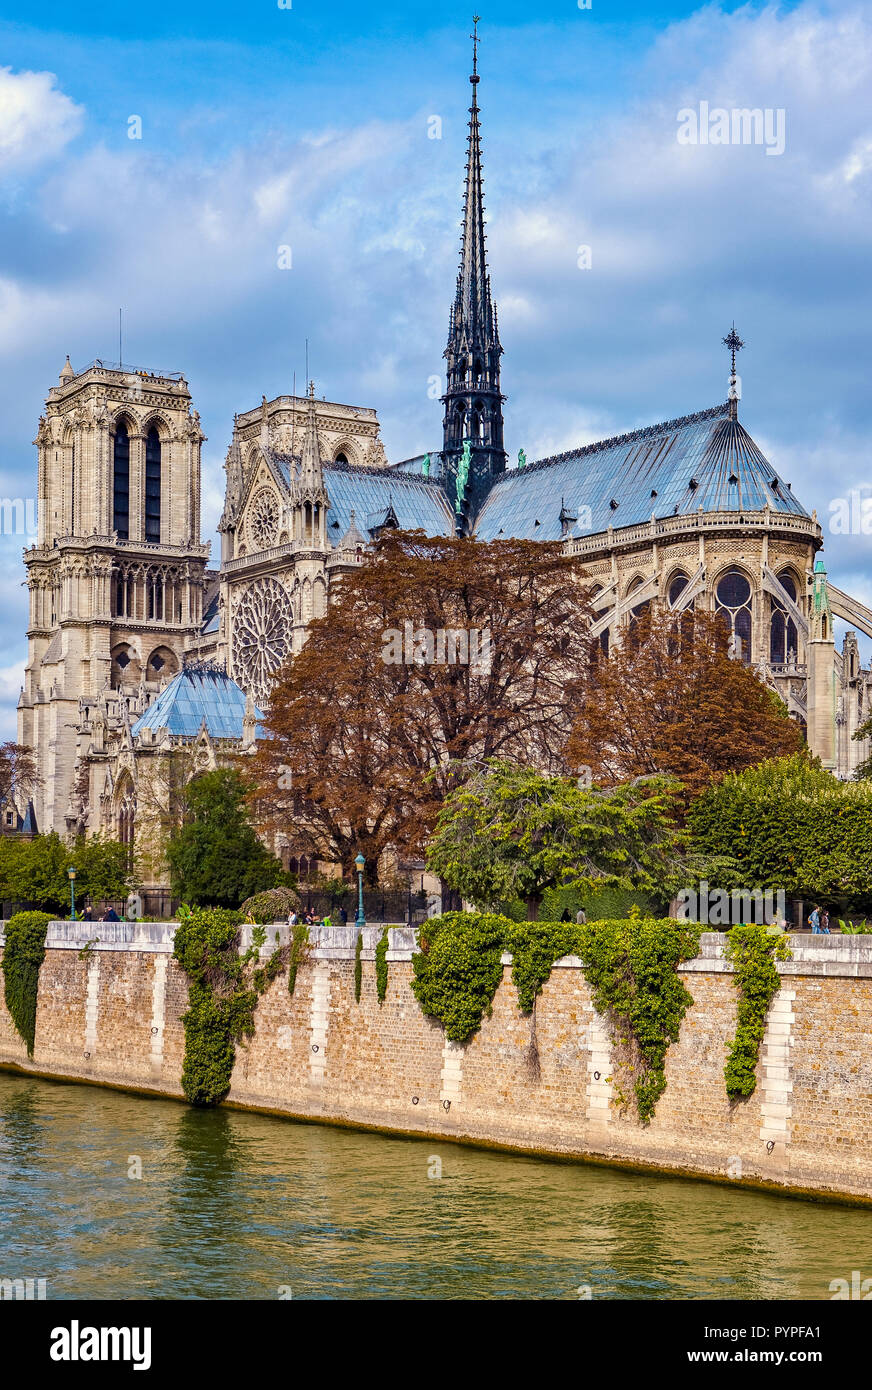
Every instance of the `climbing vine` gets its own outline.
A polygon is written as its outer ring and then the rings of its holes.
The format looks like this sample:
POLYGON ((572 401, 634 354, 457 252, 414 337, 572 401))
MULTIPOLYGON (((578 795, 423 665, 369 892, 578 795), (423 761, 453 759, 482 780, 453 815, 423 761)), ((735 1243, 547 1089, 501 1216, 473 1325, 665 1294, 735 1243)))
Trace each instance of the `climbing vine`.
POLYGON ((387 953, 389 946, 388 928, 385 927, 375 950, 376 983, 378 1000, 381 1005, 386 997, 388 981, 388 970, 387 953))
POLYGON ((573 924, 558 922, 513 922, 506 934, 506 947, 513 955, 512 978, 517 990, 519 1007, 526 1014, 532 1011, 537 997, 550 975, 554 963, 565 955, 578 953, 580 928, 573 924))
POLYGON ((508 931, 514 924, 506 917, 493 913, 450 912, 426 921, 419 930, 419 951, 412 957, 413 973, 411 987, 424 1013, 442 1021, 447 1039, 464 1043, 480 1026, 485 1013, 489 1014, 503 971, 501 957, 506 945, 508 931))
MULTIPOLYGON (((632 1090, 639 1119, 647 1125, 666 1086, 665 1059, 670 1043, 677 1041, 683 1018, 693 999, 677 972, 680 964, 698 955, 700 926, 666 919, 643 918, 636 910, 626 919, 602 920, 582 925, 559 922, 517 922, 499 914, 450 912, 423 924, 419 934, 419 952, 414 955, 412 988, 424 1013, 440 1019, 448 1039, 464 1043, 475 1033, 490 1010, 502 976, 502 953, 510 952, 519 1008, 531 1018, 530 1042, 524 1054, 529 1073, 535 1080, 539 1074, 539 1057, 535 1031, 536 1001, 556 961, 566 955, 578 955, 591 990, 595 1009, 610 1019, 617 1049, 617 1070, 632 1077, 632 1090)), ((629 1099, 616 1087, 619 1103, 629 1099)))
POLYGON ((359 1003, 361 998, 362 978, 362 962, 361 955, 363 943, 362 931, 358 931, 356 940, 355 953, 354 982, 355 1001, 359 1003))
POLYGON ((190 1104, 200 1107, 216 1106, 228 1094, 235 1057, 235 1045, 254 1035, 254 1014, 258 998, 282 968, 288 950, 277 946, 263 967, 255 964, 267 935, 261 927, 253 930, 251 947, 240 955, 239 913, 219 908, 183 908, 179 909, 180 924, 175 933, 174 955, 189 979, 188 1008, 182 1019, 185 1031, 185 1054, 182 1075, 182 1089, 190 1104))
MULTIPOLYGON (((681 1022, 693 999, 677 972, 679 964, 698 955, 701 926, 667 919, 652 919, 633 914, 625 920, 601 921, 579 927, 579 950, 585 975, 591 987, 594 1007, 599 1013, 610 1017, 618 1046, 618 1069, 630 1072, 638 1117, 647 1125, 666 1086, 665 1060, 669 1045, 678 1040, 681 1022)), ((618 1087, 618 1099, 624 1098, 618 1087)))
POLYGON ((768 1010, 781 982, 775 963, 776 959, 788 959, 792 956, 788 941, 784 936, 768 932, 765 925, 744 924, 734 926, 729 933, 724 948, 724 957, 734 966, 734 981, 740 992, 737 1014, 737 1028, 724 1069, 727 1094, 732 1102, 748 1098, 756 1089, 756 1068, 768 1010))
POLYGON ((299 966, 308 958, 310 936, 308 927, 305 923, 297 921, 292 927, 289 950, 288 991, 291 997, 294 993, 299 966))
POLYGON ((34 1048, 39 972, 45 956, 45 943, 48 923, 53 919, 52 913, 34 912, 17 913, 6 924, 3 963, 5 1002, 17 1031, 26 1044, 28 1056, 32 1057, 34 1048))

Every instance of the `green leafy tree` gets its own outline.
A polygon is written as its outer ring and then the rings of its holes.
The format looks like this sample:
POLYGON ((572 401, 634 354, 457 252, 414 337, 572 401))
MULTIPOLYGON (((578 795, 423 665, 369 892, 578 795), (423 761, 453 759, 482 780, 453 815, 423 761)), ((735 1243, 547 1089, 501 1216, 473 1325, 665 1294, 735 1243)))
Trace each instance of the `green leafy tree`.
POLYGON ((69 911, 70 889, 68 871, 70 867, 76 868, 76 896, 81 901, 86 895, 95 900, 117 900, 125 897, 136 881, 130 870, 127 846, 101 835, 79 839, 71 849, 56 833, 52 833, 27 840, 0 839, 0 897, 9 901, 27 903, 64 915, 69 911))
POLYGON ((17 840, 5 839, 0 842, 0 895, 4 900, 30 904, 54 913, 68 910, 69 896, 69 883, 67 871, 71 863, 70 851, 57 834, 53 832, 47 835, 39 835, 30 840, 17 840))
POLYGON ((651 777, 604 791, 494 759, 446 799, 427 856, 428 867, 477 906, 491 909, 516 897, 526 901, 528 918, 535 921, 545 891, 559 886, 591 887, 595 882, 663 894, 681 868, 681 838, 673 822, 674 781, 663 777, 651 777))
POLYGON ((86 895, 95 901, 110 901, 125 898, 130 890, 137 886, 138 880, 130 864, 129 848, 120 842, 101 835, 83 837, 77 841, 71 856, 72 863, 76 870, 76 895, 81 898, 86 895))
POLYGON ((236 907, 246 898, 281 883, 284 877, 280 862, 260 841, 251 823, 246 802, 249 785, 236 769, 219 769, 201 775, 190 782, 184 793, 185 820, 170 838, 167 849, 173 891, 191 904, 236 907))
POLYGON ((872 782, 841 782, 802 753, 789 758, 773 760, 727 777, 704 793, 691 807, 688 819, 692 847, 703 854, 726 856, 735 862, 735 878, 744 888, 777 891, 804 898, 849 903, 868 909, 872 902, 872 782))

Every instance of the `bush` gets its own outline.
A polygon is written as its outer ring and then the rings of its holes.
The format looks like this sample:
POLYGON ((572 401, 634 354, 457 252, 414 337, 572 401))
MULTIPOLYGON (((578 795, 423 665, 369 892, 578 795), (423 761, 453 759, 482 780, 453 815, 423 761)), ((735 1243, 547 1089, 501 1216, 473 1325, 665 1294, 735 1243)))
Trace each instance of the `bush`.
POLYGON ((784 891, 786 895, 844 905, 867 911, 872 909, 869 868, 869 847, 872 842, 872 782, 842 782, 801 754, 790 758, 771 761, 727 777, 702 795, 691 807, 688 820, 694 850, 704 855, 725 856, 736 861, 737 882, 747 890, 784 891))
POLYGON ((6 925, 3 964, 5 1001, 15 1027, 26 1044, 28 1055, 32 1058, 34 1047, 39 971, 45 956, 45 942, 48 923, 53 919, 53 914, 40 912, 21 912, 12 917, 6 925))
POLYGON ((243 918, 251 916, 256 924, 269 925, 275 922, 284 922, 292 910, 299 911, 301 904, 299 895, 295 889, 288 887, 275 887, 252 895, 243 902, 240 909, 243 918))

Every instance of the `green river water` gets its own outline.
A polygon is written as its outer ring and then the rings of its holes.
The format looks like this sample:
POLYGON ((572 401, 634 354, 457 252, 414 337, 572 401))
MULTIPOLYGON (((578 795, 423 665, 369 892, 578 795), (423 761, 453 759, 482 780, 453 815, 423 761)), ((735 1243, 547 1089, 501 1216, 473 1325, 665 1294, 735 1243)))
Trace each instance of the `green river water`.
POLYGON ((439 1141, 399 1139, 224 1110, 195 1111, 180 1104, 0 1072, 0 1278, 44 1278, 49 1299, 573 1299, 588 1285, 593 1299, 828 1299, 830 1280, 872 1275, 872 1211, 808 1202, 704 1183, 490 1153, 439 1141))

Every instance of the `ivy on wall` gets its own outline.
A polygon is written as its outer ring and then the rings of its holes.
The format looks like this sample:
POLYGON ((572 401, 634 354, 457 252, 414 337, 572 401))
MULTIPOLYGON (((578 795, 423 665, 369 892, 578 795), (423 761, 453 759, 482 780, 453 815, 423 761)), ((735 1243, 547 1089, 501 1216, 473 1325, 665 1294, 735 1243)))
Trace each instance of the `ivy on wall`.
POLYGON ((308 957, 310 937, 308 926, 304 923, 298 921, 291 929, 291 938, 289 948, 288 992, 293 997, 299 968, 308 957))
MULTIPOLYGON (((644 1125, 650 1122, 658 1100, 666 1088, 665 1059, 670 1043, 678 1041, 681 1023, 693 999, 677 972, 680 964, 698 955, 701 926, 667 919, 642 918, 637 914, 623 920, 596 922, 579 927, 579 950, 586 979, 591 987, 594 1009, 611 1020, 619 1050, 619 1068, 630 1072, 638 1117, 644 1125)), ((626 1099, 617 1087, 618 1101, 626 1099)))
POLYGON ((45 943, 48 923, 53 919, 53 914, 33 911, 15 914, 6 924, 3 963, 5 1002, 15 1027, 26 1045, 28 1056, 32 1057, 34 1048, 39 972, 45 956, 45 943))
MULTIPOLYGON (((424 1013, 442 1021, 448 1039, 464 1044, 473 1035, 490 1012, 502 975, 502 952, 513 954, 512 972, 521 1011, 534 1016, 536 1000, 556 961, 568 954, 579 955, 598 1012, 609 1017, 617 1040, 619 1067, 630 1072, 638 1117, 647 1124, 666 1085, 665 1058, 670 1044, 678 1039, 681 1024, 692 997, 677 974, 679 964, 698 955, 701 928, 694 924, 639 916, 578 925, 570 923, 518 922, 496 913, 448 913, 424 923, 419 934, 419 952, 414 955, 412 988, 424 1013)), ((528 1059, 535 1064, 539 1054, 532 1028, 528 1059)))
POLYGON ((174 954, 189 980, 188 1008, 182 1019, 185 1032, 185 1052, 181 1082, 185 1097, 193 1106, 208 1107, 218 1104, 229 1092, 237 1043, 255 1035, 254 1014, 259 997, 282 968, 289 951, 278 946, 264 966, 255 965, 267 935, 261 927, 253 930, 251 947, 240 955, 239 913, 221 908, 182 908, 179 912, 180 923, 175 933, 174 954))
POLYGON ((388 977, 388 968, 387 953, 389 946, 388 929, 386 925, 375 950, 375 962, 377 995, 380 1005, 384 1002, 387 993, 388 977))
POLYGON ((740 992, 737 1014, 737 1028, 724 1069, 727 1094, 733 1102, 750 1097, 756 1088, 756 1068, 768 1010, 781 982, 775 963, 776 959, 790 959, 791 953, 787 937, 767 931, 765 925, 744 924, 734 926, 728 934, 723 954, 734 968, 734 982, 740 992))
POLYGON ((554 963, 565 955, 577 953, 580 928, 573 924, 558 922, 538 921, 512 923, 506 935, 505 946, 513 955, 512 978, 517 990, 520 1009, 526 1014, 532 1012, 537 997, 550 975, 554 963))
POLYGON ((490 1014, 492 1003, 503 974, 501 956, 506 947, 507 933, 515 924, 501 914, 450 912, 423 922, 419 932, 419 951, 412 957, 413 975, 411 987, 424 1013, 439 1019, 449 1040, 464 1043, 479 1028, 485 1013, 490 1014))

